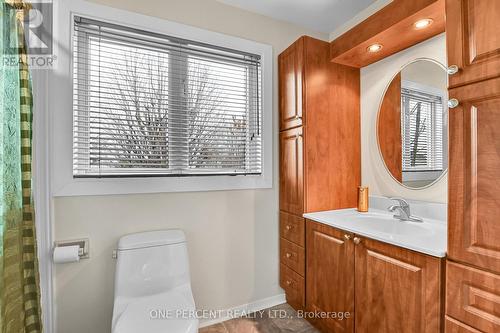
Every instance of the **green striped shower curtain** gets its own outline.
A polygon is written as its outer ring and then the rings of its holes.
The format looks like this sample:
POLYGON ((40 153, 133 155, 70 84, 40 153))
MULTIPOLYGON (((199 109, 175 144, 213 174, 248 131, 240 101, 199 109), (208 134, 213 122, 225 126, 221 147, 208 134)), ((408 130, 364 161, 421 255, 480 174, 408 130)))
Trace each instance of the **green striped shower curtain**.
POLYGON ((1 11, 0 20, 1 35, 0 40, 1 61, 0 68, 0 176, 2 180, 0 186, 0 327, 1 333, 41 332, 41 318, 39 281, 33 206, 32 199, 32 151, 31 147, 32 137, 32 96, 30 75, 27 64, 26 46, 24 40, 22 16, 24 12, 13 8, 24 4, 19 1, 0 0, 1 11))

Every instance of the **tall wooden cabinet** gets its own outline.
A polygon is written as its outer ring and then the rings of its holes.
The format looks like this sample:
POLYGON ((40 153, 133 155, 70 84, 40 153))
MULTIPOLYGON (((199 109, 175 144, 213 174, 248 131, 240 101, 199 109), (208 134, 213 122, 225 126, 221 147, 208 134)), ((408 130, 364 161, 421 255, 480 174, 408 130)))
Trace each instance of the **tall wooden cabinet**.
POLYGON ((329 59, 329 43, 305 36, 299 39, 278 56, 279 71, 280 151, 280 220, 281 285, 285 290, 288 302, 296 308, 304 308, 305 304, 305 224, 302 214, 306 212, 355 207, 357 199, 357 188, 360 184, 360 156, 359 69, 331 63, 329 59))
POLYGON ((458 106, 449 110, 450 149, 449 156, 449 166, 448 257, 446 287, 446 332, 500 332, 500 198, 499 194, 500 182, 500 77, 500 0, 447 0, 447 26, 448 64, 459 66, 459 71, 450 77, 449 98, 459 101, 458 106))

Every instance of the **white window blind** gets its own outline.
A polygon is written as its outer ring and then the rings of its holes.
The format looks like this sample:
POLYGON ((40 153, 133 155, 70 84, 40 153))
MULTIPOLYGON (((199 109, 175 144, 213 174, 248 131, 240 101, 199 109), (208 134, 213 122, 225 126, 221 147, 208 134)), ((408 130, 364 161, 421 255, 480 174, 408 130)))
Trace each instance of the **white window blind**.
POLYGON ((443 106, 443 101, 441 96, 427 93, 412 89, 401 88, 401 107, 403 114, 401 127, 402 135, 402 153, 403 171, 443 171, 443 125, 444 121, 443 106))
POLYGON ((73 39, 73 177, 82 177, 222 175, 260 174, 262 166, 261 109, 261 56, 233 50, 75 16, 73 39))

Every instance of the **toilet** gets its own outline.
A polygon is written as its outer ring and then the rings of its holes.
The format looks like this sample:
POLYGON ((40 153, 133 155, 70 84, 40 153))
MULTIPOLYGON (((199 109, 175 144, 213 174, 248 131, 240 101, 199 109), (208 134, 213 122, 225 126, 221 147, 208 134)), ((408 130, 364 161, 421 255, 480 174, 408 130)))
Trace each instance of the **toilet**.
POLYGON ((162 230, 127 235, 121 238, 118 243, 114 295, 114 303, 112 325, 112 333, 135 333, 139 332, 158 333, 193 333, 198 332, 198 320, 195 315, 195 304, 191 289, 187 245, 184 233, 180 230, 162 230))

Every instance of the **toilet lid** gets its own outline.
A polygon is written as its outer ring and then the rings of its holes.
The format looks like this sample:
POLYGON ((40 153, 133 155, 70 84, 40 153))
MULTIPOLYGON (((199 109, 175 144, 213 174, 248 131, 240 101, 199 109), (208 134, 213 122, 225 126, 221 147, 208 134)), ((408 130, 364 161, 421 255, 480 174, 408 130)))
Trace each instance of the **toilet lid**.
POLYGON ((129 303, 118 319, 112 333, 135 333, 139 332, 158 333, 193 333, 197 332, 198 326, 198 319, 195 318, 195 310, 193 302, 183 294, 177 291, 170 291, 165 293, 142 297, 129 303))

